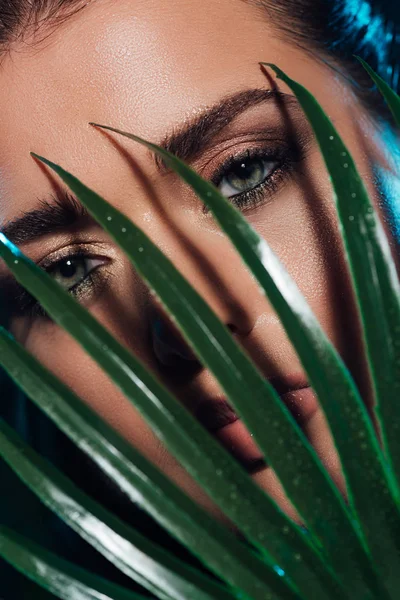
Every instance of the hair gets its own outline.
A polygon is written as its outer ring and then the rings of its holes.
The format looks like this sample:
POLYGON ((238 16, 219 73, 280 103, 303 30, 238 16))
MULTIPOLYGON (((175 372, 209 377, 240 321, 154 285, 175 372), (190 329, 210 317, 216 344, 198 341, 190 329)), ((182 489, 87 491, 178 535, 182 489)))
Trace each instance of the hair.
POLYGON ((395 90, 399 93, 400 77, 400 53, 399 49, 400 35, 400 9, 392 0, 248 0, 263 9, 267 14, 270 21, 284 40, 311 52, 318 60, 322 60, 338 70, 346 77, 364 106, 377 118, 391 119, 390 112, 367 73, 354 55, 360 56, 395 90))
POLYGON ((86 6, 92 0, 0 0, 0 56, 14 48, 17 43, 23 41, 28 37, 37 32, 44 26, 47 33, 54 27, 86 6))

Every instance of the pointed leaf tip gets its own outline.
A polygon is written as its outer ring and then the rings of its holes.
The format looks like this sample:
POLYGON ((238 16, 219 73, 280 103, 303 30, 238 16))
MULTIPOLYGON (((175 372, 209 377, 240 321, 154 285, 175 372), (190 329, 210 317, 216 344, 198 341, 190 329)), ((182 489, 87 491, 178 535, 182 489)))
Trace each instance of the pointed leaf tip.
POLYGON ((44 157, 34 152, 30 152, 30 155, 38 160, 43 163, 49 166, 50 167, 54 168, 55 164, 44 157))
POLYGON ((89 125, 103 129, 114 130, 114 128, 94 122, 89 122, 89 125))
POLYGON ((367 72, 384 98, 389 108, 398 127, 400 127, 400 98, 397 92, 376 72, 372 69, 368 63, 359 56, 355 55, 355 57, 361 64, 367 72))
POLYGON ((260 64, 264 66, 267 66, 273 69, 273 70, 281 72, 281 68, 280 70, 279 67, 273 63, 272 63, 261 61, 260 64))

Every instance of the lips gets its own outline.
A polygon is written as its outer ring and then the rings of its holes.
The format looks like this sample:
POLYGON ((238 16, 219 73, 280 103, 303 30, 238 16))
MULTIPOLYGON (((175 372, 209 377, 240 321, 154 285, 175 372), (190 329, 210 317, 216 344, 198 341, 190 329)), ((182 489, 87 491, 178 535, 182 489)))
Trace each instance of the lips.
MULTIPOLYGON (((196 417, 236 459, 250 474, 254 474, 267 466, 263 456, 250 433, 228 402, 222 399, 207 399, 200 403, 196 411, 196 417)), ((283 379, 279 378, 270 379, 271 383, 300 426, 304 426, 317 409, 317 400, 315 394, 303 378, 294 376, 283 379)))

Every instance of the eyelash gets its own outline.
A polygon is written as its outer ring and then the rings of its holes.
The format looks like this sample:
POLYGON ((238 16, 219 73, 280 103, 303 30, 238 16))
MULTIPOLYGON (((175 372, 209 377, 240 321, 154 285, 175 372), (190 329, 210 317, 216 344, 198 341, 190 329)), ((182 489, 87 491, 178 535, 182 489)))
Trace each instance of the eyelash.
MULTIPOLYGON (((11 304, 13 307, 12 316, 21 316, 33 319, 40 318, 47 320, 51 320, 50 316, 34 297, 26 290, 17 284, 15 293, 11 304)), ((103 282, 106 275, 103 271, 104 264, 93 268, 83 279, 67 291, 80 301, 86 295, 92 294, 103 282)), ((42 265, 43 270, 49 273, 56 270, 56 268, 69 260, 73 261, 80 260, 89 260, 95 258, 93 254, 89 252, 84 248, 78 248, 53 261, 49 260, 45 265, 42 265)))
MULTIPOLYGON (((299 147, 297 145, 291 148, 284 146, 273 150, 269 147, 264 147, 249 148, 239 154, 229 157, 217 170, 211 177, 211 182, 217 187, 221 184, 222 180, 239 164, 245 160, 251 161, 257 159, 277 164, 270 175, 259 184, 253 188, 245 192, 237 194, 228 198, 227 199, 239 209, 243 211, 257 207, 265 201, 266 194, 270 196, 277 191, 280 185, 293 171, 297 162, 300 162, 303 156, 299 147)), ((208 208, 204 206, 203 211, 205 214, 209 212, 208 208)))

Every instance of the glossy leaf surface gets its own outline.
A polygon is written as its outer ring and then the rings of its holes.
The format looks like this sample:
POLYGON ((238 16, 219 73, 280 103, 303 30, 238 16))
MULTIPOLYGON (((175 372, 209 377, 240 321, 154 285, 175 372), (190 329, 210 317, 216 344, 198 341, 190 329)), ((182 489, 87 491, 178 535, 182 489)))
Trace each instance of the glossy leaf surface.
POLYGON ((9 529, 0 525, 0 555, 22 573, 63 600, 148 600, 143 596, 132 592, 92 574, 58 557, 24 537, 9 529))
MULTIPOLYGON (((109 477, 127 494, 129 498, 147 511, 173 535, 183 543, 219 576, 238 588, 247 591, 250 597, 258 598, 269 593, 269 584, 283 586, 285 582, 257 556, 236 539, 234 535, 203 511, 166 477, 114 431, 93 411, 23 349, 5 332, 0 330, 0 362, 18 384, 35 402, 82 450, 88 454, 109 477)), ((290 591, 285 589, 285 593, 290 599, 290 591)))
POLYGON ((48 462, 31 449, 4 421, 0 420, 0 454, 18 475, 41 500, 65 522, 124 573, 162 600, 212 600, 217 597, 221 600, 231 600, 235 597, 222 586, 175 559, 103 508, 82 492, 48 462))
MULTIPOLYGON (((333 429, 338 448, 344 453, 344 458, 354 457, 354 448, 363 447, 365 462, 370 466, 370 456, 374 457, 375 465, 362 480, 364 489, 370 484, 386 485, 386 478, 377 442, 364 405, 346 368, 326 337, 298 289, 268 245, 250 226, 240 213, 208 182, 204 180, 180 160, 163 149, 128 133, 108 127, 103 127, 141 143, 158 154, 169 167, 177 172, 194 190, 215 215, 221 227, 231 239, 272 303, 293 342, 333 429)), ((312 465, 290 426, 284 430, 280 426, 265 428, 265 423, 278 423, 281 415, 273 410, 276 402, 282 404, 279 398, 253 395, 250 403, 246 401, 246 388, 259 389, 262 384, 250 379, 246 373, 241 377, 237 376, 234 386, 224 385, 216 368, 209 361, 208 366, 219 379, 236 409, 240 413, 281 480, 289 497, 301 514, 310 531, 315 534, 329 561, 340 573, 350 593, 366 594, 365 580, 374 588, 374 578, 370 563, 364 554, 337 492, 326 478, 320 478, 319 464, 312 465), (295 448, 296 461, 289 465, 279 443, 283 438, 288 448, 295 448), (310 496, 315 499, 310 503, 310 496)), ((160 297, 168 310, 173 313, 173 292, 169 303, 160 284, 161 270, 170 283, 175 275, 166 260, 160 257, 154 260, 155 266, 161 265, 158 275, 152 276, 140 255, 121 233, 124 229, 127 236, 141 236, 136 243, 148 253, 148 242, 126 218, 111 207, 101 211, 103 200, 97 196, 89 199, 72 177, 57 166, 57 171, 94 216, 114 238, 133 261, 138 270, 160 297)), ((192 307, 196 301, 197 313, 208 310, 185 288, 176 322, 205 363, 207 358, 193 342, 193 335, 182 317, 184 301, 189 300, 192 307)), ((211 323, 207 334, 216 338, 217 323, 211 323)), ((233 368, 236 375, 244 371, 238 359, 233 368)))
MULTIPOLYGON (((298 353, 325 412, 343 463, 353 514, 349 513, 327 478, 313 452, 272 389, 233 344, 217 320, 163 256, 135 226, 63 169, 38 156, 61 176, 128 255, 141 275, 159 295, 204 363, 216 374, 222 386, 274 467, 308 525, 319 551, 325 555, 327 570, 303 534, 254 486, 241 470, 190 417, 137 361, 128 359, 91 317, 62 293, 2 237, 0 247, 11 270, 45 306, 60 324, 68 329, 109 374, 136 406, 140 395, 139 407, 165 444, 178 456, 197 480, 214 495, 221 507, 232 510, 220 484, 228 482, 231 505, 248 513, 233 515, 243 532, 263 551, 268 562, 271 553, 280 559, 276 570, 283 576, 283 564, 304 600, 348 597, 356 600, 388 597, 382 586, 397 600, 399 586, 399 521, 397 492, 354 383, 295 286, 269 248, 234 208, 211 186, 175 157, 135 136, 106 127, 148 146, 183 177, 212 211, 273 304, 298 353), (294 449, 301 478, 290 478, 291 470, 264 431, 266 422, 276 424, 276 433, 294 449), (183 436, 174 444, 176 426, 189 427, 183 436), (339 588, 328 572, 333 567, 345 588, 339 588), (257 535, 255 517, 266 519, 257 535), (377 584, 373 571, 376 566, 381 576, 381 584, 377 584), (246 502, 245 490, 250 483, 251 502, 246 502), (194 461, 205 460, 205 468, 197 469, 194 461), (145 408, 145 401, 154 403, 154 411, 145 408), (372 557, 362 552, 365 540, 372 557), (183 455, 194 449, 194 460, 183 455), (317 508, 308 502, 315 497, 317 508)), ((205 514, 113 432, 77 398, 4 333, 0 331, 0 362, 7 363, 9 372, 34 401, 135 500, 143 503, 144 507, 226 581, 248 592, 252 598, 264 598, 270 583, 281 600, 296 597, 270 567, 205 514), (253 579, 265 586, 262 592, 253 579), (229 571, 236 564, 238 572, 229 571), (241 575, 247 583, 243 589, 241 575)), ((273 65, 269 65, 294 90, 315 130, 336 191, 339 216, 364 323, 367 348, 377 396, 386 452, 398 475, 400 461, 400 422, 396 400, 400 385, 399 342, 399 284, 386 239, 349 153, 313 96, 273 65), (374 346, 373 342, 383 343, 382 357, 374 346), (380 332, 380 318, 386 319, 380 332)), ((399 98, 367 67, 398 119, 399 98)), ((55 577, 67 582, 60 594, 69 592, 69 564, 55 577)), ((76 577, 74 598, 99 597, 82 595, 76 577)), ((41 568, 50 583, 57 571, 41 568)), ((19 460, 18 451, 12 460, 19 460)))
POLYGON ((393 115, 398 126, 400 127, 400 100, 399 96, 395 92, 362 58, 357 56, 357 58, 361 64, 362 64, 373 80, 384 97, 393 115))
MULTIPOLYGON (((349 151, 328 117, 311 93, 303 86, 291 79, 275 65, 269 65, 282 80, 293 90, 313 128, 332 181, 346 252, 362 320, 364 335, 379 411, 385 411, 385 421, 391 420, 395 425, 391 430, 400 431, 400 412, 398 400, 400 396, 400 285, 386 235, 349 151)), ((357 513, 371 556, 393 598, 397 596, 400 585, 400 571, 396 566, 400 548, 400 528, 398 498, 391 486, 391 479, 384 476, 382 459, 376 445, 371 445, 367 437, 359 438, 361 430, 350 417, 357 407, 353 403, 349 405, 349 422, 353 421, 349 435, 349 452, 357 453, 357 462, 341 452, 339 437, 334 430, 335 442, 340 452, 349 489, 349 497, 357 513)), ((390 450, 394 464, 400 466, 400 443, 397 433, 397 440, 393 438, 390 450)))
MULTIPOLYGON (((333 593, 326 587, 327 575, 306 537, 247 476, 221 447, 155 379, 143 367, 126 349, 122 347, 78 304, 69 295, 62 292, 59 286, 8 242, 0 242, 0 254, 5 260, 17 279, 23 278, 24 284, 34 296, 38 298, 49 314, 77 339, 111 377, 151 424, 156 434, 202 484, 206 483, 208 492, 223 510, 251 541, 276 562, 288 574, 299 591, 307 593, 318 584, 321 594, 333 593), (323 588, 318 581, 324 582, 323 588)), ((137 249, 143 260, 156 267, 156 278, 166 283, 168 289, 171 282, 171 271, 166 270, 166 259, 139 229, 141 244, 137 249)), ((213 319, 212 323, 223 331, 229 350, 238 351, 240 360, 233 364, 241 369, 246 365, 255 373, 261 386, 266 383, 235 344, 229 334, 204 303, 208 315, 213 319)), ((302 436, 286 408, 279 399, 275 406, 278 415, 283 414, 287 422, 288 437, 293 429, 295 435, 302 436)), ((90 195, 102 206, 104 201, 76 180, 77 184, 90 195)), ((109 222, 110 212, 115 216, 117 211, 107 204, 107 212, 104 218, 109 222)), ((186 298, 174 288, 172 296, 182 306, 179 296, 186 298)), ((210 340, 204 334, 204 325, 199 337, 209 346, 210 340)), ((230 360, 230 374, 237 382, 237 375, 230 360)), ((198 311, 196 304, 190 309, 189 297, 185 302, 191 311, 198 311)), ((197 312, 192 315, 203 323, 201 314, 197 312)), ((135 226, 125 218, 126 229, 135 226)), ((280 455, 275 446, 270 443, 275 455, 280 455)), ((209 351, 217 354, 212 343, 209 351)), ((216 337, 217 329, 213 331, 212 342, 216 337)), ((182 278, 171 265, 176 277, 182 278)), ((227 356, 224 348, 220 358, 227 356)), ((293 465, 286 463, 288 469, 293 469, 293 465)), ((270 404, 263 403, 267 411, 270 404)), ((343 564, 343 556, 337 552, 343 564)), ((352 581, 357 580, 352 572, 352 581)), ((368 593, 363 585, 363 594, 368 593)), ((304 489, 303 496, 309 491, 304 489)), ((296 451, 301 452, 297 444, 296 451)), ((315 456, 311 448, 310 455, 315 456)))
MULTIPOLYGON (((376 410, 380 425, 384 444, 388 459, 396 476, 398 489, 400 486, 400 407, 397 399, 398 385, 391 396, 379 397, 379 401, 376 410)), ((368 64, 359 57, 357 57, 371 77, 384 97, 389 107, 398 126, 400 126, 400 98, 377 73, 374 72, 368 64)), ((399 347, 400 331, 396 330, 391 332, 394 339, 396 354, 393 360, 399 360, 400 351, 399 347)), ((377 369, 377 379, 379 380, 380 374, 377 369)), ((383 288, 382 294, 386 293, 383 288)), ((398 311, 395 306, 394 311, 398 311)), ((392 341, 388 339, 388 344, 392 341)))

